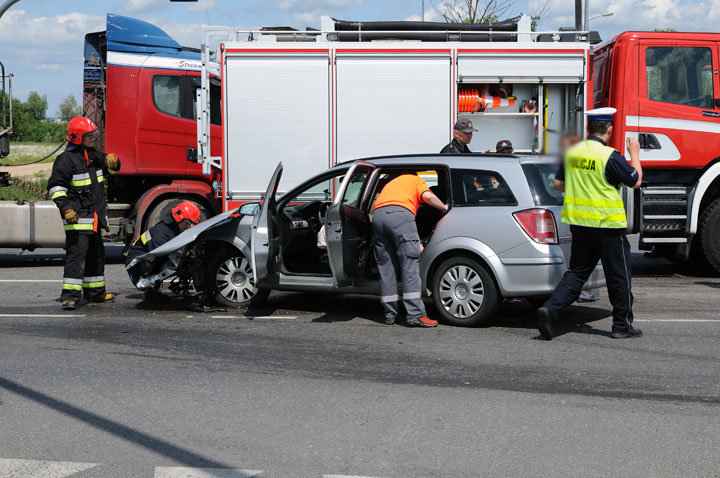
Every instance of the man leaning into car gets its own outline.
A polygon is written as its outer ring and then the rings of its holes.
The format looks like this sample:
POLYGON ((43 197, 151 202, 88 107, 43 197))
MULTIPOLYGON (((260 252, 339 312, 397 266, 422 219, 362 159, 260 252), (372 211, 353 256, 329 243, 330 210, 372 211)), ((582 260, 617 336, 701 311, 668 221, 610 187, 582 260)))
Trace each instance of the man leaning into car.
POLYGON ((449 208, 430 190, 425 181, 414 172, 402 172, 382 189, 375 202, 372 222, 374 250, 380 276, 380 293, 384 311, 385 324, 393 325, 398 318, 398 303, 401 297, 407 314, 405 323, 410 326, 429 327, 437 327, 437 321, 428 318, 421 297, 421 281, 419 271, 420 241, 415 221, 415 217, 421 201, 444 212, 449 208), (398 290, 398 284, 402 284, 402 296, 398 290))

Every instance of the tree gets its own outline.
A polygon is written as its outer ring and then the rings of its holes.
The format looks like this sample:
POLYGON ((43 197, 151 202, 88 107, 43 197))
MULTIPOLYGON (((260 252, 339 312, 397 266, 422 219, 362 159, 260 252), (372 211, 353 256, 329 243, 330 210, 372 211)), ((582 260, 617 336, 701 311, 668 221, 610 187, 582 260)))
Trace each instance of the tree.
POLYGON ((64 122, 68 121, 74 117, 82 115, 82 108, 78 104, 74 96, 75 95, 69 95, 62 100, 59 106, 58 112, 56 113, 60 120, 64 122))
POLYGON ((23 104, 23 108, 37 121, 41 121, 45 119, 48 106, 47 95, 40 96, 36 91, 31 91, 28 95, 27 101, 23 104))
POLYGON ((535 12, 531 14, 531 31, 537 31, 538 25, 542 19, 546 16, 549 11, 550 7, 551 0, 545 0, 537 9, 535 12))
POLYGON ((672 28, 656 28, 655 27, 654 32, 676 32, 676 29, 672 28))
POLYGON ((444 0, 438 5, 433 4, 436 13, 449 23, 485 23, 496 22, 506 15, 514 5, 514 0, 444 0))

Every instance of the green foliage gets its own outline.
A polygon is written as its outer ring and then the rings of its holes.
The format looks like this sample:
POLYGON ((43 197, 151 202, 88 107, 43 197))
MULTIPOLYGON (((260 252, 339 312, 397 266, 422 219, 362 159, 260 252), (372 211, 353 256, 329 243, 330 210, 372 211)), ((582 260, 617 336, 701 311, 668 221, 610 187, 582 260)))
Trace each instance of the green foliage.
POLYGON ((73 95, 69 95, 61 101, 57 115, 63 122, 67 122, 74 117, 82 115, 82 109, 73 95))
POLYGON ((655 27, 654 32, 676 32, 676 29, 672 28, 656 28, 655 27))
MULTIPOLYGON (((46 95, 41 96, 36 92, 31 92, 28 96, 28 100, 25 103, 14 97, 12 102, 14 131, 10 138, 11 142, 47 142, 58 143, 62 141, 66 134, 66 123, 54 123, 45 120, 45 113, 47 109, 47 102, 46 95)), ((6 97, 6 109, 9 109, 9 97, 6 97)))

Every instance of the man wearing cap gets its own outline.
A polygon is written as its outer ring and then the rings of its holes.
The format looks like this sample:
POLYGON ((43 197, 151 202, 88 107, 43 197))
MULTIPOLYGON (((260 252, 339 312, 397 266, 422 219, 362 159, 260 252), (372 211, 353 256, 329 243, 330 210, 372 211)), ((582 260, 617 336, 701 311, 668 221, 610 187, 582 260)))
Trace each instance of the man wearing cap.
POLYGON ((467 118, 461 117, 455 123, 453 131, 453 140, 440 151, 440 154, 464 154, 471 153, 467 145, 471 142, 473 133, 479 130, 474 129, 471 121, 467 118))
POLYGON ((514 149, 512 143, 508 140, 501 140, 497 142, 496 147, 496 151, 497 153, 506 154, 512 154, 514 153, 514 149))
POLYGON ((613 309, 612 338, 632 338, 642 336, 642 332, 631 325, 633 321, 630 264, 630 247, 626 237, 627 220, 619 188, 623 184, 634 189, 640 187, 642 180, 642 170, 639 158, 640 145, 635 138, 627 138, 626 146, 631 158, 631 166, 620 153, 606 145, 613 132, 612 116, 616 111, 613 107, 588 111, 588 137, 568 150, 554 181, 554 188, 565 192, 561 221, 569 224, 573 237, 569 270, 565 274, 551 296, 537 312, 537 324, 540 334, 547 340, 552 340, 555 323, 562 311, 576 301, 585 283, 597 265, 598 260, 602 261, 609 296, 613 309))

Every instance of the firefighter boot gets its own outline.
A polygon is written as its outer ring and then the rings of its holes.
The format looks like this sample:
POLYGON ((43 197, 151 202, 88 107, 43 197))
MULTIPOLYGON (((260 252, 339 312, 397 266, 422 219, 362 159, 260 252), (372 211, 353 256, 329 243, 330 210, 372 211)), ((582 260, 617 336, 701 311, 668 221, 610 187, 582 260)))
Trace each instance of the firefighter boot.
POLYGON ((74 310, 78 307, 78 303, 79 301, 71 299, 66 299, 62 300, 61 305, 63 310, 74 310))
POLYGON ((104 303, 113 302, 116 300, 115 299, 114 295, 110 293, 106 293, 105 295, 92 299, 93 304, 94 303, 104 303))

